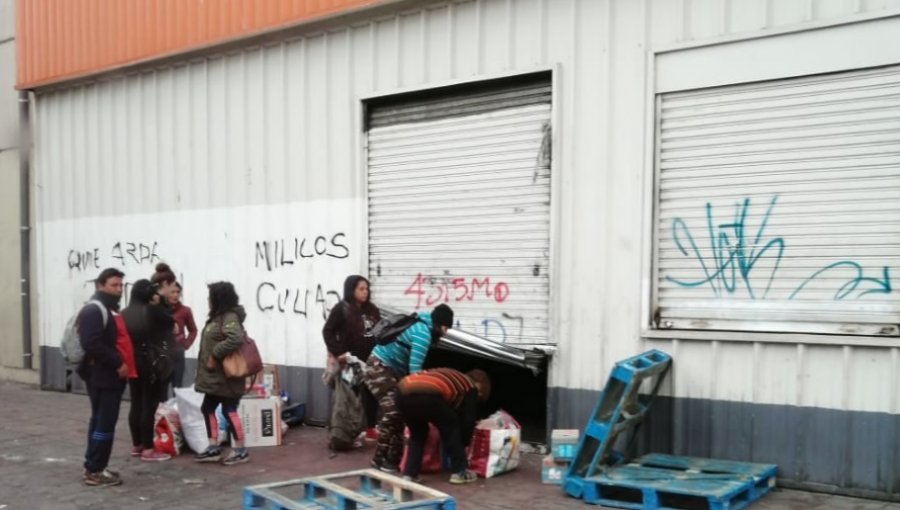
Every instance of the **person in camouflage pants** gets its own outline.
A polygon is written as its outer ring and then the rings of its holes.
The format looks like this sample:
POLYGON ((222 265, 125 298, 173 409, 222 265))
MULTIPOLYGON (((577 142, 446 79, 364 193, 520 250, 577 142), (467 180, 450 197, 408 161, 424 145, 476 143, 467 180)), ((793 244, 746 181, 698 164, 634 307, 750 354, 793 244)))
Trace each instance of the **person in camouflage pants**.
POLYGON ((431 313, 423 312, 418 313, 419 320, 400 333, 394 341, 384 345, 376 345, 368 359, 365 374, 365 383, 379 404, 382 415, 377 427, 378 436, 375 453, 372 460, 372 467, 387 472, 398 472, 403 452, 403 421, 396 404, 396 394, 398 381, 404 376, 421 371, 429 349, 433 341, 442 337, 453 324, 453 311, 448 305, 440 304, 431 313))
POLYGON ((398 467, 403 451, 403 422, 396 405, 396 390, 398 379, 392 370, 374 356, 370 356, 367 361, 367 367, 366 384, 378 403, 382 416, 377 428, 378 435, 376 449, 376 455, 372 463, 374 467, 388 471, 395 471, 394 467, 398 467))

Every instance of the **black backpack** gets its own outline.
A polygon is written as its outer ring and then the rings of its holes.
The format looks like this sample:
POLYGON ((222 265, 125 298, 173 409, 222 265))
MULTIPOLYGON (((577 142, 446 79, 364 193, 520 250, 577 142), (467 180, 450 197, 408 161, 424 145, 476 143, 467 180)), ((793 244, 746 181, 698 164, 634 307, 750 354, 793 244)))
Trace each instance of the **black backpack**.
POLYGON ((380 319, 372 328, 367 336, 374 338, 376 344, 381 345, 386 345, 394 342, 401 333, 420 320, 416 313, 406 315, 404 314, 398 314, 380 319))

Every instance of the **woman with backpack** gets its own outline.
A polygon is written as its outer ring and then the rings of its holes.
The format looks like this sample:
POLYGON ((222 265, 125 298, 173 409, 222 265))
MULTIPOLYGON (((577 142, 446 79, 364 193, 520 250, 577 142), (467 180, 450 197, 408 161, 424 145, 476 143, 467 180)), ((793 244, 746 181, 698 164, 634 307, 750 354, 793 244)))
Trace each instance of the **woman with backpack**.
POLYGON ((241 347, 245 336, 243 324, 246 314, 232 283, 228 282, 217 282, 208 285, 209 293, 208 297, 209 315, 201 334, 195 387, 196 391, 204 394, 201 410, 209 439, 209 446, 194 457, 197 462, 217 462, 221 460, 226 466, 249 461, 249 456, 244 445, 244 435, 237 410, 241 399, 245 391, 245 378, 227 378, 222 365, 223 359, 241 347), (221 404, 231 437, 232 452, 222 461, 218 438, 218 422, 215 409, 221 404))
POLYGON ((170 455, 156 450, 153 444, 155 412, 162 398, 165 386, 170 375, 172 365, 168 353, 173 337, 174 320, 168 307, 164 305, 158 291, 159 287, 148 280, 143 279, 136 281, 132 288, 129 305, 122 311, 121 315, 133 345, 135 363, 137 370, 137 378, 129 380, 131 407, 129 414, 129 424, 133 447, 130 455, 138 457, 143 461, 164 461, 170 459, 170 455))
MULTIPOLYGON (((363 362, 368 359, 375 344, 374 339, 367 335, 370 330, 380 319, 380 311, 371 301, 369 281, 361 275, 352 275, 345 278, 343 300, 332 309, 323 328, 322 332, 329 356, 329 365, 337 365, 329 368, 339 369, 343 365, 346 354, 350 354, 363 362)), ((378 439, 375 429, 377 421, 378 402, 364 384, 360 386, 360 397, 366 417, 367 430, 365 439, 372 440, 378 439)))
POLYGON ((377 344, 368 359, 364 378, 366 384, 378 401, 382 416, 377 426, 378 436, 375 452, 371 464, 374 468, 387 472, 398 472, 403 450, 403 433, 404 423, 396 404, 396 388, 399 380, 410 374, 414 374, 422 370, 427 354, 433 343, 439 340, 453 324, 454 311, 445 304, 438 304, 431 313, 418 311, 414 322, 407 326, 391 342, 377 344))

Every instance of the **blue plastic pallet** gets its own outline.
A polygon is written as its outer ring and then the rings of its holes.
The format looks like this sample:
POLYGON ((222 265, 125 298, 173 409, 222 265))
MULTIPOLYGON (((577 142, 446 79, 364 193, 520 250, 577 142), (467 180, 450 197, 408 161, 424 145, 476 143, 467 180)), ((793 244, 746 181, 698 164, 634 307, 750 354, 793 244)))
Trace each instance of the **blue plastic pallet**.
POLYGON ((563 488, 569 495, 580 498, 584 495, 585 479, 598 475, 608 467, 620 463, 625 457, 625 453, 615 449, 617 440, 636 426, 646 415, 648 409, 672 363, 671 357, 662 351, 652 350, 619 362, 615 365, 576 447, 573 460, 566 473, 563 488), (646 393, 640 394, 642 388, 646 393))
POLYGON ((290 510, 312 509, 321 510, 405 510, 418 509, 441 510, 456 510, 455 499, 446 494, 412 482, 372 469, 368 469, 245 487, 243 494, 243 510, 290 510))
POLYGON ((712 510, 741 510, 761 498, 775 486, 777 466, 656 454, 649 454, 625 465, 610 468, 601 474, 583 480, 583 500, 589 503, 627 509, 712 510))

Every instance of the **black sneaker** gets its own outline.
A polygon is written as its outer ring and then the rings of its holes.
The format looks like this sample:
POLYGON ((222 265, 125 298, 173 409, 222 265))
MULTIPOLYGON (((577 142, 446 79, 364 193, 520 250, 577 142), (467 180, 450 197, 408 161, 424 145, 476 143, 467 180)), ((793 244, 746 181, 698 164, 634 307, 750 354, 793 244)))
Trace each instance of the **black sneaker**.
POLYGON ((227 458, 222 461, 223 465, 229 466, 235 464, 247 462, 249 459, 249 455, 246 448, 240 448, 238 449, 233 449, 227 458))
POLYGON ((221 449, 217 447, 209 447, 201 453, 196 454, 194 458, 196 462, 218 462, 221 458, 221 449))

